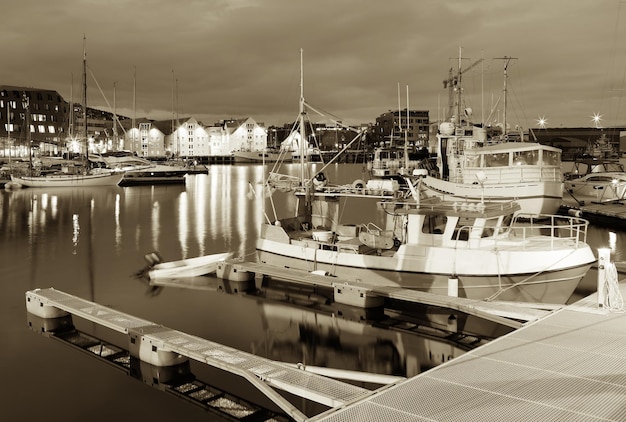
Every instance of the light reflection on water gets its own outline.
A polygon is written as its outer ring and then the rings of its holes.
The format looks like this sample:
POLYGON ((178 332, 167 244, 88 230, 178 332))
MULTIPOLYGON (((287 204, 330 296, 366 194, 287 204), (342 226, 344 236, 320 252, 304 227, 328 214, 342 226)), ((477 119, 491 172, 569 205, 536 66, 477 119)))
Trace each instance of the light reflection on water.
MULTIPOLYGON (((40 393, 37 407, 29 406, 30 400, 12 389, 6 401, 10 410, 19 411, 26 420, 44 416, 66 417, 67 394, 77 414, 89 415, 89 420, 129 419, 134 416, 158 421, 184 418, 206 421, 206 414, 128 379, 48 339, 36 335, 25 328, 24 292, 31 289, 52 287, 176 329, 275 359, 292 359, 320 365, 342 365, 348 369, 371 370, 395 369, 411 375, 464 351, 446 342, 428 342, 417 336, 387 330, 360 322, 368 318, 353 309, 312 310, 293 302, 290 307, 265 299, 168 288, 156 297, 146 296, 146 287, 130 276, 145 265, 143 255, 156 249, 167 260, 228 251, 249 258, 253 256, 259 223, 273 210, 264 210, 260 183, 264 170, 262 166, 212 166, 210 174, 189 176, 185 186, 118 187, 90 189, 30 189, 0 193, 0 314, 6 359, 0 360, 6 380, 13 381, 38 378, 32 388, 40 393), (126 403, 131 396, 137 409, 111 405, 116 402, 126 403)), ((589 231, 588 241, 594 248, 611 247, 613 260, 623 262, 626 233, 595 227, 589 231)), ((345 183, 364 178, 362 165, 331 165, 324 173, 333 183, 345 183)), ((369 215, 356 207, 348 207, 342 211, 346 218, 377 218, 376 211, 369 215)), ((458 319, 459 327, 475 332, 486 329, 474 319, 458 319)), ((443 330, 449 324, 448 315, 429 315, 433 325, 443 330)), ((277 213, 292 212, 289 203, 276 203, 277 213)), ((586 286, 591 291, 596 285, 591 271, 586 286)), ((486 335, 499 335, 498 328, 488 327, 486 335)))

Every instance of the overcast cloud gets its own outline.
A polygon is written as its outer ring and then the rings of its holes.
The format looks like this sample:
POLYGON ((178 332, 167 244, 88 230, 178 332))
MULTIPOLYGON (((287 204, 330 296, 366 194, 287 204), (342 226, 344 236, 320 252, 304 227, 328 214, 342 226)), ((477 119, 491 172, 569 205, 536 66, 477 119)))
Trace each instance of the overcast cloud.
MULTIPOLYGON (((24 0, 4 3, 0 28, 2 67, 0 83, 56 90, 67 100, 80 100, 83 40, 85 34, 88 65, 112 107, 114 82, 118 114, 169 120, 174 115, 193 116, 207 124, 226 118, 251 117, 268 125, 288 123, 297 117, 300 79, 300 48, 304 51, 304 94, 308 102, 351 124, 373 122, 379 114, 398 108, 398 83, 401 91, 401 108, 405 108, 408 85, 410 109, 430 110, 431 121, 441 116, 449 98, 442 82, 454 66, 462 46, 464 68, 482 58, 482 62, 463 75, 468 104, 473 110, 476 122, 486 118, 503 89, 503 56, 515 57, 508 67, 509 104, 506 121, 526 127, 537 127, 537 119, 545 116, 548 127, 592 127, 591 116, 599 112, 604 126, 625 124, 626 64, 626 2, 617 0, 391 0, 387 1, 347 0, 155 0, 133 1, 68 0, 50 1, 24 0), (136 104, 133 109, 133 80, 136 80, 136 104)), ((89 106, 107 110, 107 103, 90 76, 89 106)))

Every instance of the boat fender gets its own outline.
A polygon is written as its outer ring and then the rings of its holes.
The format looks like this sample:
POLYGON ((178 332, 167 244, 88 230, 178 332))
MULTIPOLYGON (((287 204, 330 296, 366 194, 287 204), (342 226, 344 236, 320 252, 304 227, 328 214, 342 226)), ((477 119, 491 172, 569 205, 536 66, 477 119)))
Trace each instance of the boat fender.
POLYGON ((582 212, 581 210, 577 209, 569 209, 568 212, 569 215, 576 217, 581 218, 583 213, 582 212))
POLYGON ((352 187, 358 189, 364 189, 365 187, 365 182, 359 178, 352 183, 352 187))
POLYGON ((149 253, 145 255, 145 259, 150 266, 153 266, 162 262, 163 262, 162 258, 158 252, 154 251, 149 253))

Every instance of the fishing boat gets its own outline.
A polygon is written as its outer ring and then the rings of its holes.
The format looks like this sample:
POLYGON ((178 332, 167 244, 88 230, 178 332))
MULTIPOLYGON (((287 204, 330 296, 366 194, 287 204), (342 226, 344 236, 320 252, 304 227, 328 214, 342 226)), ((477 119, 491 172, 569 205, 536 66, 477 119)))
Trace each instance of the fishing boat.
POLYGON ((471 109, 462 110, 462 95, 461 80, 463 72, 460 58, 458 71, 453 83, 447 84, 450 89, 453 84, 454 110, 450 120, 439 124, 436 147, 438 175, 424 178, 422 182, 426 195, 451 198, 498 200, 506 201, 515 200, 519 202, 522 212, 535 215, 556 213, 561 205, 563 196, 563 178, 561 166, 561 149, 534 142, 524 142, 523 134, 517 135, 507 133, 506 128, 507 67, 511 58, 505 56, 503 96, 504 100, 504 120, 501 134, 489 137, 485 126, 470 124, 471 109))
MULTIPOLYGON (((78 187, 82 186, 86 187, 97 186, 114 186, 119 184, 123 177, 123 173, 100 168, 91 168, 89 158, 89 149, 87 137, 88 131, 87 104, 87 85, 86 81, 87 77, 86 51, 84 47, 83 54, 83 109, 85 153, 85 158, 79 166, 70 165, 63 166, 62 170, 58 172, 43 174, 35 174, 34 167, 31 166, 29 175, 21 176, 11 175, 11 180, 15 183, 17 183, 24 187, 78 187)), ((30 114, 28 107, 26 106, 26 116, 29 120, 30 114)), ((27 130, 28 136, 28 144, 30 147, 30 130, 27 130)), ((27 123, 26 127, 30 128, 30 123, 27 123)), ((32 152, 28 152, 32 157, 32 152)))
MULTIPOLYGON (((520 214, 521 206, 515 201, 470 200, 457 198, 445 200, 440 197, 425 197, 422 181, 427 179, 423 171, 406 181, 410 190, 401 192, 395 180, 369 180, 364 187, 351 184, 331 185, 325 177, 319 177, 332 160, 311 177, 305 177, 305 168, 300 169, 300 177, 270 172, 264 186, 271 202, 274 194, 289 193, 295 202, 289 215, 278 215, 278 208, 272 203, 273 216, 266 215, 256 246, 258 259, 262 263, 279 267, 321 272, 347 280, 378 286, 395 286, 446 295, 452 279, 457 281, 459 296, 474 299, 492 299, 527 302, 565 303, 595 260, 592 250, 585 241, 588 221, 571 216, 542 215, 540 220, 531 214, 520 214), (374 207, 382 212, 381 220, 359 225, 341 221, 342 210, 348 207, 374 207)), ((306 115, 301 83, 300 120, 306 115)))

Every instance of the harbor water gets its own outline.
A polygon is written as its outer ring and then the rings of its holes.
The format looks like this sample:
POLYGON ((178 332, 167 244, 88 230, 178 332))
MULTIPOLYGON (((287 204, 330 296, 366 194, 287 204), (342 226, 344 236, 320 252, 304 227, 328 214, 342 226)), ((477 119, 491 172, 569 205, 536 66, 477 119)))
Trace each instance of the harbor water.
MULTIPOLYGON (((171 328, 275 360, 366 372, 411 376, 468 351, 469 341, 452 341, 444 333, 464 330, 476 345, 505 333, 510 329, 469 317, 417 307, 392 314, 372 316, 363 310, 316 304, 314 300, 287 300, 278 292, 272 297, 168 287, 156 292, 133 275, 145 265, 144 255, 155 250, 167 261, 229 251, 243 259, 254 259, 258 226, 273 210, 264 208, 261 181, 269 169, 260 165, 213 165, 208 174, 189 175, 185 185, 92 188, 26 189, 0 192, 0 329, 1 343, 0 366, 4 380, 0 417, 4 420, 78 420, 103 421, 135 419, 157 421, 186 420, 221 420, 202 409, 111 367, 74 348, 29 329, 24 293, 29 290, 50 287, 171 328), (391 320, 401 322, 392 328, 391 320)), ((241 378, 195 364, 194 376, 228 392, 268 407, 272 405, 241 378)), ((597 247, 611 247, 613 261, 625 261, 626 233, 603 227, 591 227, 587 238, 597 255, 597 247)), ((331 182, 346 183, 367 178, 363 164, 330 165, 324 172, 331 182)), ((82 331, 127 348, 124 337, 117 337, 90 323, 74 321, 82 331)), ((596 272, 592 268, 573 299, 594 292, 596 272)), ((346 220, 377 218, 356 207, 347 207, 341 211, 346 220)), ((325 410, 303 400, 291 399, 310 416, 325 410)))

